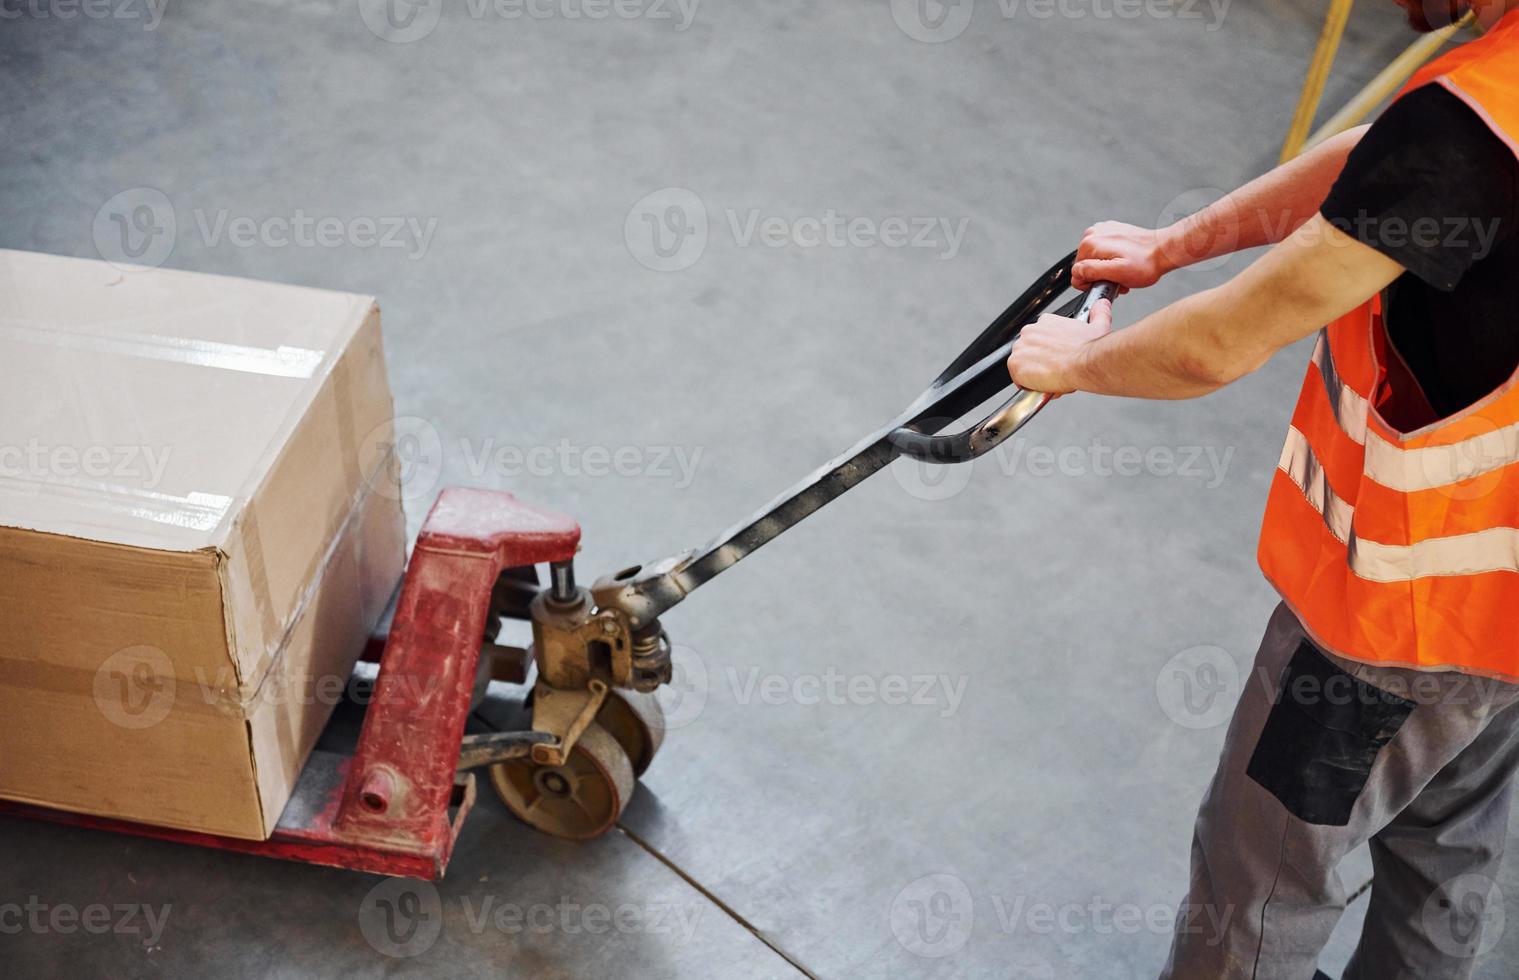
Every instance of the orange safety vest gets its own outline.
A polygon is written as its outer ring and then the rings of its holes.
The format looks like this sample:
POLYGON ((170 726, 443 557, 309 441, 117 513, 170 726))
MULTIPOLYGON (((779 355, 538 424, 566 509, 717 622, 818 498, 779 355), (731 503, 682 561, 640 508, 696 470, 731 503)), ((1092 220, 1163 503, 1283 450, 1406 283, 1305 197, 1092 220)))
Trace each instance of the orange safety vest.
MULTIPOLYGON (((1323 648, 1357 661, 1432 670, 1454 670, 1519 681, 1519 371, 1473 406, 1424 426, 1402 430, 1390 423, 1411 418, 1424 397, 1386 338, 1379 295, 1321 330, 1269 493, 1258 551, 1262 571, 1323 648)), ((1481 38, 1458 47, 1417 72, 1398 96, 1429 83, 1440 84, 1471 106, 1500 138, 1519 156, 1519 10, 1514 10, 1481 38)))

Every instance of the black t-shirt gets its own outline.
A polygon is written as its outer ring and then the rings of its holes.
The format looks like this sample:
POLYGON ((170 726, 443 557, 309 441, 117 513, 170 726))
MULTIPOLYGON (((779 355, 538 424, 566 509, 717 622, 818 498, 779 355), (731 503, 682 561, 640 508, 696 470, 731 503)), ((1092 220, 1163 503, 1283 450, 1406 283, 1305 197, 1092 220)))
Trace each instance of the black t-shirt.
POLYGON ((1439 418, 1479 401, 1519 369, 1519 199, 1519 159, 1467 104, 1436 83, 1409 93, 1389 107, 1357 144, 1320 210, 1326 221, 1401 264, 1407 270, 1390 286, 1385 320, 1390 341, 1411 372, 1439 418))

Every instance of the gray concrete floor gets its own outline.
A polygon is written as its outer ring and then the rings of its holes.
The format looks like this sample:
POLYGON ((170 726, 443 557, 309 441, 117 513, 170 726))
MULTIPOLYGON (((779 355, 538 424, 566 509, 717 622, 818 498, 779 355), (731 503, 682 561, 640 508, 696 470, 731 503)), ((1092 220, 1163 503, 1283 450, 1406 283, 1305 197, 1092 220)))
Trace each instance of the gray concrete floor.
MULTIPOLYGON (((631 3, 604 20, 505 15, 456 0, 382 41, 353 4, 311 0, 172 5, 153 27, 145 0, 127 0, 120 18, 28 11, 0 28, 0 246, 94 257, 96 215, 124 190, 160 190, 177 220, 167 265, 377 294, 399 412, 437 444, 408 512, 415 525, 442 483, 500 486, 581 519, 586 576, 699 543, 888 417, 1094 218, 1157 223, 1266 168, 1275 158, 1323 7, 1297 0, 1146 8, 1179 16, 1115 17, 1112 3, 980 5, 958 38, 926 44, 908 3, 700 2, 687 26, 676 4, 631 3), (967 221, 959 248, 872 245, 772 248, 743 235, 748 220, 828 216, 967 221), (234 241, 214 233, 218 217, 294 217, 436 220, 429 240, 402 235, 403 248, 234 241), (658 272, 644 216, 666 217, 665 187, 694 193, 709 224, 658 272), (476 465, 482 450, 547 447, 531 466, 476 465), (589 470, 579 452, 631 449, 621 475, 589 470)), ((484 798, 438 891, 442 933, 415 957, 390 957, 367 941, 360 914, 380 879, 9 820, 0 823, 0 902, 168 904, 163 932, 0 934, 6 976, 130 976, 897 977, 1141 978, 1155 975, 1169 944, 1165 919, 1184 889, 1190 820, 1217 753, 1227 706, 1274 600, 1252 560, 1261 506, 1306 352, 1295 349, 1233 387, 1200 402, 1156 405, 1076 396, 1056 404, 1012 451, 978 462, 970 479, 898 468, 868 483, 667 617, 684 667, 670 740, 616 834, 580 847, 532 835, 484 798), (1225 692, 1202 714, 1183 708, 1176 659, 1218 668, 1225 692), (1118 446, 1153 454, 1136 475, 1110 471, 1118 446), (918 909, 931 908, 942 935, 912 930, 918 909), (1122 925, 1101 907, 1120 906, 1150 924, 1122 925), (889 703, 902 682, 925 703, 889 703), (1051 474, 1046 451, 1077 446, 1051 474), (618 926, 591 916, 628 906, 618 926)), ((1346 98, 1407 40, 1389 4, 1358 5, 1327 100, 1346 98)), ((1120 321, 1230 274, 1238 260, 1124 299, 1120 321)), ((1508 931, 1477 975, 1519 975, 1519 930, 1508 931)), ((1366 901, 1353 902, 1324 964, 1343 965, 1366 901)), ((1361 854, 1344 871, 1352 888, 1370 877, 1361 854)))

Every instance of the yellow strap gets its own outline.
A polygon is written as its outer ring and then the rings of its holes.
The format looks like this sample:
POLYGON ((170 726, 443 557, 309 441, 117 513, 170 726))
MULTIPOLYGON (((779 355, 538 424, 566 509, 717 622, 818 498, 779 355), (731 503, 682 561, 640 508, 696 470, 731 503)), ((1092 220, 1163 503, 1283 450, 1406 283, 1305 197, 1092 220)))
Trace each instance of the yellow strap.
POLYGON ((1298 152, 1308 149, 1341 132, 1358 124, 1385 99, 1393 94, 1459 30, 1470 27, 1475 23, 1475 12, 1468 12, 1461 20, 1454 24, 1422 36, 1395 58, 1390 64, 1307 139, 1298 152))
POLYGON ((1352 7, 1353 0, 1332 0, 1305 78, 1304 86, 1283 146, 1279 162, 1286 162, 1302 152, 1307 135, 1315 115, 1352 7))

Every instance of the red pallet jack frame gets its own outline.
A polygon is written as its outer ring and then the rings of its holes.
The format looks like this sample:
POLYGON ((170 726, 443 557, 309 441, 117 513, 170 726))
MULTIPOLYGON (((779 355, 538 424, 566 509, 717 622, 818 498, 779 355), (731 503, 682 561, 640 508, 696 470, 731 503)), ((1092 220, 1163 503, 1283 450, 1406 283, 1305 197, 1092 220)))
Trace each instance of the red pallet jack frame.
POLYGON ((572 559, 581 537, 578 523, 562 514, 529 506, 503 492, 451 487, 443 491, 423 525, 406 570, 394 619, 384 644, 374 690, 353 755, 314 751, 272 836, 264 841, 246 840, 66 812, 32 805, 0 801, 0 813, 307 863, 430 880, 443 876, 460 829, 477 796, 474 773, 456 771, 493 589, 503 571, 572 559))

